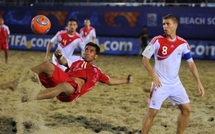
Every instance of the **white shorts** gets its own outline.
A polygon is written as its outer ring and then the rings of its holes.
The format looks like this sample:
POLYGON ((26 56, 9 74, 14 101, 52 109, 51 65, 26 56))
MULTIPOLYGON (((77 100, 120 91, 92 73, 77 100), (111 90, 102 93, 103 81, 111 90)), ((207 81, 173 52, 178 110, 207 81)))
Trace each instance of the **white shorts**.
POLYGON ((159 110, 161 107, 165 99, 166 101, 167 97, 171 102, 174 105, 186 104, 190 102, 190 101, 187 94, 185 89, 182 84, 180 84, 176 86, 172 87, 173 86, 163 86, 158 88, 154 86, 153 82, 151 87, 149 103, 149 108, 151 108, 159 110))

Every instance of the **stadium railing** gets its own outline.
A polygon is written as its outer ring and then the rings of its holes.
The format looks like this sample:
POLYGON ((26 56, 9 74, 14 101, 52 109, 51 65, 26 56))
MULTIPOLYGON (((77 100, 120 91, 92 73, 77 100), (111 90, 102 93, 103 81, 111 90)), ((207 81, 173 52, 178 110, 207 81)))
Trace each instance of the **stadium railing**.
POLYGON ((3 6, 45 6, 60 6, 58 5, 65 6, 108 6, 182 6, 197 7, 195 6, 202 7, 215 7, 215 0, 207 0, 191 1, 193 0, 187 1, 179 0, 175 2, 172 2, 172 0, 129 0, 71 0, 73 1, 69 0, 18 0, 20 1, 14 0, 0 0, 0 5, 3 6))

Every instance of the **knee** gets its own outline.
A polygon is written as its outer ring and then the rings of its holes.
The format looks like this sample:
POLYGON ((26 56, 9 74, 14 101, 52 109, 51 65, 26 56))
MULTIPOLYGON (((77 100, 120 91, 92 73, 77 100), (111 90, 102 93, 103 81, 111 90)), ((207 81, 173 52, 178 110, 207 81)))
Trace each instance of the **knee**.
POLYGON ((148 111, 148 115, 147 113, 148 117, 153 118, 157 115, 158 111, 158 110, 153 109, 149 109, 148 111))
POLYGON ((45 68, 49 68, 52 64, 52 63, 48 61, 45 61, 41 63, 41 66, 45 68))
POLYGON ((184 107, 181 111, 182 114, 185 115, 189 116, 191 112, 191 110, 190 106, 186 106, 188 107, 184 107))
POLYGON ((68 83, 67 82, 63 82, 58 85, 59 86, 60 86, 61 91, 65 93, 69 93, 67 92, 71 93, 71 92, 74 88, 68 83))
POLYGON ((54 69, 54 67, 52 63, 48 61, 45 61, 43 62, 39 65, 41 69, 41 71, 47 73, 51 73, 51 75, 54 69))

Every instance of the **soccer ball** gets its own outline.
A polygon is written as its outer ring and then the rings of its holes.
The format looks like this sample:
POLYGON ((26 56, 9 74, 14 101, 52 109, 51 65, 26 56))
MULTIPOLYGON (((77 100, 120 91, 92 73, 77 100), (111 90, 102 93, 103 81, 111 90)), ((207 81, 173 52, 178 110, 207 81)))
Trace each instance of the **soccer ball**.
POLYGON ((45 34, 49 31, 51 27, 51 23, 49 19, 44 15, 38 15, 34 17, 31 22, 31 28, 34 33, 39 34, 45 34))

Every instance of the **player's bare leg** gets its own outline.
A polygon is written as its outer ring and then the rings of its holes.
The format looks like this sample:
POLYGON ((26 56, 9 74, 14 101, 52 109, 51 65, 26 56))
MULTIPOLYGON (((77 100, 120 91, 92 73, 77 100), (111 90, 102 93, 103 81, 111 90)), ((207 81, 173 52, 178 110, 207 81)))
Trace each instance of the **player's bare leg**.
POLYGON ((8 55, 8 50, 6 50, 4 51, 5 55, 5 61, 6 65, 8 62, 8 57, 9 53, 8 55))
POLYGON ((60 94, 61 93, 66 93, 64 94, 69 95, 75 92, 75 91, 74 87, 69 84, 70 83, 65 82, 63 83, 61 83, 54 87, 48 88, 40 92, 36 97, 36 99, 40 100, 43 99, 48 99, 53 98, 60 94))
POLYGON ((152 123, 154 119, 155 115, 156 116, 158 112, 158 110, 149 108, 147 113, 144 118, 142 128, 142 134, 148 134, 150 129, 152 125, 152 123))
POLYGON ((183 105, 179 105, 179 108, 181 111, 180 115, 179 113, 177 124, 178 122, 177 127, 177 134, 183 134, 184 131, 188 122, 189 117, 191 109, 189 104, 181 104, 183 105))
POLYGON ((51 77, 54 71, 54 65, 48 61, 44 61, 44 62, 32 68, 31 70, 39 75, 41 72, 42 74, 42 72, 47 74, 49 78, 50 77, 51 77))

